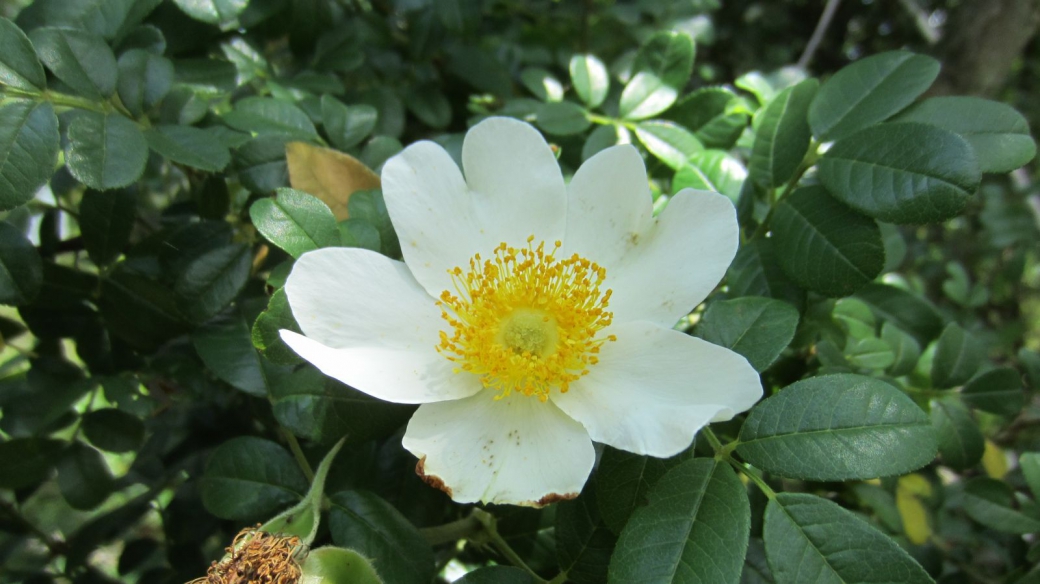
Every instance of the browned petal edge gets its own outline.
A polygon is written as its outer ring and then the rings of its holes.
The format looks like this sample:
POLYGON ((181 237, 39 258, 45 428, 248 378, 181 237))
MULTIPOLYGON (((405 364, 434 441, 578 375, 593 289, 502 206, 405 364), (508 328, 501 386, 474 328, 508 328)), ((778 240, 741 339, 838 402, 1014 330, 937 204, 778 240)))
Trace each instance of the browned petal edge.
POLYGON ((539 508, 555 503, 563 501, 572 500, 578 497, 579 493, 566 493, 565 494, 551 493, 544 496, 537 501, 533 502, 532 506, 539 508))
POLYGON ((425 455, 418 460, 415 469, 416 473, 425 483, 446 493, 450 497, 452 496, 452 492, 451 488, 447 486, 441 478, 434 475, 430 475, 426 474, 424 469, 425 455))

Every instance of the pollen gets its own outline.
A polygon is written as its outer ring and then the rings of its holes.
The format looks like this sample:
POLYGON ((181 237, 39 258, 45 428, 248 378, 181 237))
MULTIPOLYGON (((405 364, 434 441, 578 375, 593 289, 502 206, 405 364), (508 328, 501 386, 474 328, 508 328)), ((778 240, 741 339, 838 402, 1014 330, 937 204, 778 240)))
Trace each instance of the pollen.
POLYGON ((534 245, 535 238, 530 236, 525 247, 512 247, 503 242, 494 249, 492 258, 483 258, 478 253, 469 260, 468 269, 457 267, 450 270, 455 292, 445 290, 440 297, 443 318, 450 327, 441 333, 437 350, 456 365, 454 372, 478 375, 484 386, 497 391, 496 400, 516 393, 546 401, 554 389, 564 393, 599 360, 598 355, 604 343, 616 340, 616 336, 599 334, 612 322, 612 313, 607 310, 612 290, 602 289, 606 274, 605 268, 576 254, 564 259, 555 257, 563 243, 557 240, 548 252, 544 241, 534 245))
POLYGON ((221 561, 213 563, 205 576, 192 581, 187 584, 298 584, 302 576, 298 555, 305 552, 305 547, 298 537, 273 534, 260 531, 258 527, 243 529, 226 549, 226 555, 221 561))

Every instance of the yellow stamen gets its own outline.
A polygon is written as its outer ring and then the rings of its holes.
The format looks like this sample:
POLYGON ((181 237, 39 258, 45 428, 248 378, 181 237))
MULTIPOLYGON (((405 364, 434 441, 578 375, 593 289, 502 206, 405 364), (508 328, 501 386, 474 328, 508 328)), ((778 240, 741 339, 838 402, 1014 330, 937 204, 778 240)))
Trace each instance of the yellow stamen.
POLYGON ((437 350, 457 365, 453 371, 479 375, 484 386, 498 390, 497 400, 516 392, 546 401, 552 388, 567 392, 571 383, 588 373, 588 368, 600 361, 596 355, 605 342, 617 340, 614 335, 596 339, 597 333, 611 324, 612 313, 607 311, 611 290, 600 291, 607 272, 604 268, 576 254, 562 261, 554 256, 563 243, 556 241, 552 250, 546 253, 544 241, 533 247, 534 236, 529 236, 526 248, 515 248, 502 243, 494 249, 494 258, 482 260, 479 253, 469 260, 468 271, 458 267, 449 270, 456 292, 445 291, 439 296, 443 319, 450 325, 450 332, 441 331, 437 350))

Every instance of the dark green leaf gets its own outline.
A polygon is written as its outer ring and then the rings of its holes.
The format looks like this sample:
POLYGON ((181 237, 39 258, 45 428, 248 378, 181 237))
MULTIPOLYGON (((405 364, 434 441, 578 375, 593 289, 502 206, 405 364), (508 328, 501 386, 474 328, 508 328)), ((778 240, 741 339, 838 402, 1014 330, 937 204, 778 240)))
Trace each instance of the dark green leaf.
POLYGON ((381 239, 379 231, 375 226, 362 219, 351 218, 338 223, 342 245, 348 247, 358 247, 378 252, 381 250, 381 239))
POLYGON ((622 126, 604 125, 598 127, 590 133, 583 146, 581 157, 583 161, 588 159, 597 153, 609 147, 622 143, 630 143, 630 134, 628 130, 622 126))
POLYGON ((561 570, 566 571, 568 580, 574 584, 599 584, 606 581, 608 565, 618 537, 602 522, 598 508, 594 486, 589 482, 577 499, 560 503, 556 510, 555 532, 556 548, 556 556, 561 570))
POLYGON ((1020 455, 1019 464, 1026 482, 1033 494, 1034 498, 1040 499, 1040 453, 1034 452, 1025 452, 1020 455))
POLYGON ((623 90, 620 99, 619 116, 629 119, 643 119, 651 117, 669 108, 675 101, 679 93, 691 75, 695 49, 693 39, 686 34, 669 31, 654 34, 641 48, 633 65, 634 75, 623 90))
POLYGON ((142 133, 134 122, 119 114, 102 114, 91 112, 75 118, 68 128, 68 143, 65 153, 67 166, 74 177, 90 188, 102 190, 124 187, 136 181, 143 174, 148 154, 148 145, 142 133))
POLYGON ((258 231, 276 245, 297 258, 305 252, 324 247, 336 246, 339 242, 339 234, 335 219, 330 209, 322 201, 308 194, 292 189, 283 188, 278 190, 277 197, 258 200, 250 209, 250 216, 258 231))
POLYGON ((813 480, 836 480, 865 479, 903 474, 923 466, 935 458, 936 437, 926 414, 904 394, 884 381, 859 375, 837 374, 806 379, 791 385, 754 407, 741 430, 737 452, 753 465, 780 476, 813 480))
POLYGON ((129 240, 136 216, 136 201, 133 193, 128 190, 117 190, 110 192, 86 191, 80 204, 79 224, 85 247, 92 261, 99 266, 105 266, 117 258, 122 252, 129 240))
POLYGON ((891 51, 860 60, 842 69, 824 84, 809 110, 809 119, 814 135, 822 141, 838 140, 890 117, 909 105, 932 84, 939 72, 940 64, 933 58, 904 51, 891 51))
POLYGON ((984 438, 976 423, 967 409, 953 399, 932 400, 930 418, 938 440, 938 449, 944 464, 956 470, 964 470, 973 466, 981 460, 985 447, 984 438))
POLYGON ((672 122, 657 120, 638 123, 635 130, 637 138, 646 147, 648 151, 671 168, 677 170, 685 166, 690 156, 704 149, 697 138, 681 126, 672 122))
POLYGON ((46 90, 46 77, 42 66, 29 39, 19 27, 6 18, 0 18, 0 83, 14 88, 32 92, 46 90))
POLYGON ((921 347, 914 337, 900 329, 891 322, 887 322, 882 325, 881 332, 881 339, 893 350, 893 362, 887 370, 889 374, 896 376, 907 375, 913 371, 921 355, 921 347))
POLYGON ((219 318, 215 318, 194 331, 191 336, 193 344, 200 357, 209 369, 221 379, 248 394, 263 398, 267 397, 268 384, 263 363, 252 343, 250 328, 244 315, 239 311, 232 311, 219 318))
POLYGON ((58 477, 57 482, 64 498, 74 509, 87 510, 95 508, 107 499, 114 488, 114 480, 100 452, 78 441, 72 443, 59 456, 57 463, 58 477))
POLYGON ((169 339, 186 332, 187 326, 182 317, 173 290, 161 283, 136 274, 126 269, 118 269, 102 281, 99 308, 112 333, 139 349, 149 351, 169 339))
MULTIPOLYGON (((129 413, 113 408, 106 408, 90 412, 83 417, 82 428, 85 436, 93 445, 102 450, 113 452, 129 452, 139 449, 143 442, 145 431, 144 425, 139 418, 129 413)), ((106 386, 106 398, 113 399, 114 396, 108 396, 109 390, 106 386)))
POLYGON ((809 105, 817 91, 818 83, 815 79, 808 79, 784 90, 775 97, 755 116, 755 137, 749 164, 749 176, 755 183, 767 188, 778 188, 791 178, 804 158, 810 144, 811 136, 806 117, 809 105))
POLYGON ((866 285, 881 273, 884 263, 884 248, 876 221, 855 212, 832 198, 819 186, 799 188, 777 205, 772 226, 780 264, 787 275, 801 286, 831 297, 847 296, 866 285))
POLYGON ((910 122, 898 122, 870 127, 835 143, 818 162, 819 179, 830 193, 853 208, 879 220, 902 224, 917 224, 943 221, 959 214, 978 187, 982 177, 971 145, 958 135, 930 125, 910 122))
POLYGON ((285 329, 302 334, 292 314, 284 288, 278 288, 271 297, 268 308, 260 314, 253 326, 251 336, 254 346, 262 352, 267 359, 274 363, 281 364, 296 364, 300 362, 300 358, 281 339, 279 331, 285 329))
POLYGON ((324 127, 333 145, 342 150, 350 149, 360 143, 371 134, 378 120, 378 114, 376 108, 367 104, 360 104, 347 106, 332 96, 324 94, 321 99, 322 118, 324 127))
POLYGON ((928 584, 933 582, 926 572, 894 541, 855 515, 832 502, 809 494, 797 493, 780 493, 768 503, 765 516, 764 535, 766 553, 773 576, 778 584, 814 584, 883 582, 889 584, 928 584))
POLYGON ((45 479, 57 460, 64 443, 58 440, 38 438, 15 438, 1 443, 0 444, 0 488, 11 489, 17 489, 32 485, 45 479))
POLYGON ((1025 400, 1021 376, 1018 371, 1010 367, 999 367, 983 373, 973 378, 962 388, 961 395, 963 401, 971 407, 988 412, 1010 417, 1018 415, 1024 406, 1025 400))
POLYGON ((117 75, 117 63, 112 51, 102 38, 83 30, 45 27, 33 30, 29 36, 41 61, 53 72, 55 76, 75 91, 85 96, 99 101, 112 95, 116 91, 117 75))
POLYGON ((711 459, 690 459, 670 470, 649 492, 649 506, 636 510, 618 539, 616 550, 611 558, 608 582, 620 584, 637 583, 655 583, 736 582, 740 577, 750 529, 750 508, 745 488, 727 464, 711 459))
POLYGON ((776 243, 770 239, 757 239, 740 247, 727 274, 727 282, 733 296, 759 296, 775 298, 786 302, 799 309, 805 305, 805 292, 789 279, 780 266, 776 243))
POLYGON ((732 300, 711 302, 695 330, 695 335, 714 344, 728 348, 744 356, 758 372, 766 370, 793 339, 799 320, 799 312, 786 302, 762 297, 745 297, 732 300))
POLYGON ((362 151, 360 158, 361 162, 377 173, 380 172, 382 166, 389 158, 398 153, 403 149, 403 145, 398 139, 387 136, 374 136, 366 145, 362 151))
POLYGON ((933 125, 958 134, 970 144, 977 158, 981 172, 1002 173, 1011 171, 1027 163, 1036 155, 1036 143, 1030 135, 1028 123, 1024 116, 1007 104, 968 96, 945 96, 931 98, 913 106, 897 116, 896 121, 918 122, 933 125))
POLYGON ((263 134, 277 134, 304 140, 314 140, 317 136, 316 129, 308 116, 294 104, 273 98, 255 97, 247 97, 235 103, 234 109, 223 116, 224 121, 231 127, 242 131, 263 134))
POLYGON ((207 23, 220 26, 224 30, 229 30, 238 27, 238 17, 246 8, 249 4, 249 0, 174 0, 178 7, 194 19, 207 23))
POLYGON ((1020 534, 1034 533, 1040 531, 1040 519, 1025 514, 1014 508, 1014 495, 1010 486, 1001 481, 986 477, 977 477, 967 482, 964 487, 964 509, 971 518, 983 525, 1002 532, 1020 534))
POLYGON ((597 501, 600 513, 605 524, 616 534, 620 534, 635 509, 646 504, 648 491, 669 469, 682 461, 677 457, 670 459, 662 459, 634 454, 606 446, 597 471, 597 501))
POLYGON ((461 578, 455 581, 455 584, 534 584, 535 580, 530 574, 519 568, 508 566, 490 566, 472 571, 461 578))
POLYGON ((583 55, 574 55, 569 62, 569 70, 572 84, 579 97, 589 108, 595 108, 602 104, 608 93, 610 79, 606 68, 600 60, 593 55, 587 54, 583 55))
POLYGON ((262 135, 248 141, 236 150, 234 159, 240 181, 252 192, 262 194, 268 194, 278 188, 289 185, 289 174, 286 160, 285 145, 288 138, 282 135, 262 135))
POLYGON ((19 13, 17 21, 22 28, 27 31, 43 26, 57 26, 74 29, 82 29, 108 39, 116 38, 120 33, 139 23, 160 1, 154 0, 36 0, 19 13))
POLYGON ((118 92, 120 100, 134 116, 140 116, 149 111, 161 101, 172 88, 174 76, 174 66, 168 59, 142 49, 132 49, 122 54, 118 61, 118 92))
POLYGON ((749 116, 742 111, 734 111, 741 100, 731 91, 723 87, 705 87, 693 92, 676 103, 667 113, 665 117, 679 123, 688 129, 708 148, 728 149, 732 147, 747 126, 749 116))
POLYGON ((376 495, 366 491, 342 491, 329 496, 332 503, 329 528, 335 544, 352 548, 373 561, 379 570, 380 577, 386 582, 393 584, 427 584, 435 573, 434 558, 430 547, 412 524, 387 502, 376 495))
POLYGON ((985 358, 986 354, 984 346, 971 334, 955 323, 951 323, 943 331, 938 341, 932 363, 931 374, 933 386, 940 389, 958 386, 967 382, 978 370, 985 358))
POLYGON ((548 134, 564 136, 582 133, 590 127, 592 123, 588 120, 586 111, 581 106, 569 101, 541 103, 538 108, 536 121, 539 128, 548 134))
POLYGON ((520 80, 524 87, 540 100, 544 102, 557 102, 562 100, 564 92, 563 85, 548 71, 540 67, 528 67, 523 70, 520 75, 520 80))
POLYGON ((41 186, 51 177, 57 158, 59 147, 58 121, 49 102, 35 102, 11 99, 0 106, 0 177, 0 210, 10 210, 30 200, 41 186))
POLYGON ((252 257, 250 248, 243 244, 231 244, 208 251, 192 261, 182 273, 175 286, 175 291, 179 297, 182 311, 193 323, 200 324, 210 319, 227 306, 239 293, 248 279, 251 271, 252 257))
POLYGON ((943 319, 931 303, 902 289, 886 285, 872 283, 858 291, 855 297, 869 305, 877 317, 884 321, 890 322, 914 336, 920 345, 924 346, 939 335, 943 328, 943 319))
POLYGON ((153 128, 145 132, 148 145, 156 152, 174 162, 211 172, 217 172, 224 169, 230 162, 231 158, 227 147, 217 141, 206 131, 187 126, 164 125, 153 128))
POLYGON ((432 128, 443 129, 450 124, 452 116, 451 104, 437 86, 422 86, 409 93, 405 100, 406 108, 421 121, 432 128))
POLYGON ((210 513, 224 519, 253 520, 273 514, 277 510, 301 499, 308 490, 308 483, 290 454, 277 444, 260 438, 241 435, 224 443, 215 450, 208 462, 200 485, 203 504, 210 513))
POLYGON ((741 575, 740 584, 775 584, 775 581, 769 568, 763 541, 757 537, 752 537, 749 542, 748 548, 745 559, 743 570, 741 575))
POLYGON ((391 257, 400 257, 401 253, 399 241, 389 216, 381 190, 366 190, 353 193, 348 201, 348 213, 351 218, 361 219, 374 226, 378 230, 383 254, 391 257))
POLYGON ((0 222, 0 304, 22 305, 32 301, 39 293, 43 280, 43 268, 41 258, 35 246, 16 228, 6 222, 0 222))

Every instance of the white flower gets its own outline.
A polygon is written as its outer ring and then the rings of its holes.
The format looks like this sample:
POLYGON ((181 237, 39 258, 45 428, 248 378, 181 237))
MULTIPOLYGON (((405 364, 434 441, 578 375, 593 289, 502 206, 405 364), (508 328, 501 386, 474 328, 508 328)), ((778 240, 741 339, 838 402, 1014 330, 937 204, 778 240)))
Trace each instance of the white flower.
POLYGON ((758 375, 741 355, 671 329, 674 323, 702 301, 721 280, 737 249, 738 229, 733 205, 723 195, 686 189, 674 196, 661 216, 654 219, 646 173, 640 154, 629 144, 609 148, 588 159, 566 185, 550 147, 532 126, 508 118, 491 118, 469 130, 461 152, 465 176, 444 149, 431 142, 417 142, 387 162, 381 174, 386 205, 401 243, 404 264, 363 249, 327 248, 305 254, 297 261, 285 287, 290 305, 304 335, 282 330, 282 339, 326 374, 384 401, 421 405, 408 424, 402 445, 420 459, 416 471, 458 501, 540 505, 578 495, 594 464, 593 440, 639 454, 668 457, 688 448, 699 428, 749 409, 763 395, 758 375))

